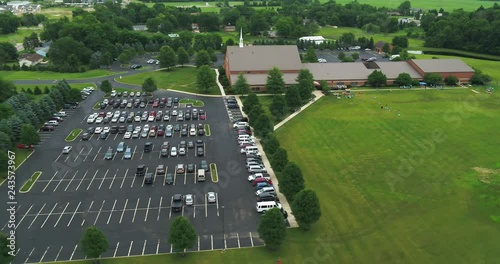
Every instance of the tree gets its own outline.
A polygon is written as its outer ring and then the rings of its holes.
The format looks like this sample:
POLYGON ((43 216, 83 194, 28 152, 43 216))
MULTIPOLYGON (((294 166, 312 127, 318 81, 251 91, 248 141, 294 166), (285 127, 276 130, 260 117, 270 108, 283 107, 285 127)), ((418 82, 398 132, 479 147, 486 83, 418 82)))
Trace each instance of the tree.
POLYGON ((107 94, 111 93, 112 89, 112 85, 110 81, 108 80, 104 80, 101 82, 100 89, 100 90, 107 94))
MULTIPOLYGON (((10 263, 13 259, 15 257, 9 254, 10 248, 9 250, 10 240, 9 242, 8 237, 5 233, 1 232, 0 233, 0 263, 10 263)), ((8 163, 6 157, 7 156, 6 151, 2 151, 2 157, 0 160, 7 166, 8 163)), ((5 169, 7 168, 6 166, 5 169)))
POLYGON ((392 44, 393 46, 397 46, 403 48, 407 48, 409 44, 408 39, 406 36, 395 36, 392 40, 392 44))
POLYGON ((251 113, 250 112, 254 107, 255 106, 259 106, 260 108, 260 103, 256 94, 252 93, 250 94, 244 98, 242 110, 247 114, 251 113))
POLYGON ((398 7, 398 11, 401 15, 405 16, 406 15, 410 15, 411 5, 410 1, 403 1, 398 7))
POLYGON ((450 75, 448 76, 444 79, 444 83, 447 85, 451 86, 455 86, 459 81, 459 80, 456 76, 450 75))
POLYGON ((274 94, 274 95, 283 93, 285 87, 285 83, 283 78, 283 74, 281 72, 278 67, 273 67, 268 73, 268 74, 265 87, 268 93, 274 94))
POLYGON ((15 85, 10 81, 4 80, 1 77, 0 80, 0 102, 4 102, 5 101, 17 93, 15 85))
POLYGON ((216 86, 216 77, 214 72, 209 66, 205 65, 204 65, 199 68, 199 70, 197 76, 196 82, 198 90, 203 93, 207 93, 216 86))
POLYGON ((318 62, 318 58, 314 48, 313 46, 309 46, 306 51, 305 58, 305 62, 309 62, 311 63, 318 62))
POLYGON ((169 69, 177 64, 177 56, 174 51, 170 46, 163 46, 160 50, 158 57, 161 69, 162 68, 167 68, 167 70, 171 70, 169 69))
POLYGON ((108 248, 108 242, 104 234, 96 226, 91 226, 86 229, 84 234, 80 242, 82 247, 83 253, 89 258, 94 259, 94 263, 97 263, 97 259, 102 255, 102 253, 106 252, 108 248))
POLYGON ((20 25, 20 23, 19 18, 14 15, 10 12, 4 12, 0 14, 0 25, 2 25, 0 28, 0 34, 6 34, 15 33, 20 25))
POLYGON ((194 246, 197 238, 196 232, 192 225, 186 217, 180 216, 175 218, 172 222, 170 226, 169 232, 169 242, 177 253, 181 252, 185 249, 188 249, 194 246))
POLYGON ((280 190, 287 198, 290 202, 294 200, 296 194, 300 191, 304 189, 305 185, 302 172, 299 166, 292 162, 288 162, 285 166, 282 172, 282 177, 279 181, 279 186, 280 190))
POLYGON ((69 91, 67 100, 66 101, 67 103, 71 103, 80 102, 81 100, 82 99, 80 90, 75 88, 71 88, 69 91))
POLYGON ((473 84, 485 85, 485 84, 489 83, 492 79, 489 75, 485 74, 478 70, 476 70, 475 74, 471 77, 470 82, 473 84))
POLYGON ((261 111, 260 109, 261 113, 258 117, 254 125, 255 135, 261 137, 273 131, 273 126, 268 116, 261 111))
POLYGON ((319 201, 315 191, 311 190, 302 190, 296 194, 291 206, 294 215, 300 227, 306 230, 310 230, 311 224, 319 220, 321 216, 321 211, 319 201))
POLYGON ((385 85, 387 81, 387 78, 385 74, 378 70, 374 70, 368 77, 368 82, 370 85, 378 88, 379 87, 382 85, 385 85))
POLYGON ((286 100, 284 96, 282 95, 275 95, 272 100, 272 102, 270 106, 269 105, 269 109, 271 113, 276 119, 276 120, 280 120, 286 115, 288 108, 287 110, 286 100))
POLYGON ((295 85, 291 85, 287 90, 285 94, 286 101, 288 106, 291 111, 294 111, 301 106, 302 99, 301 101, 301 99, 299 90, 297 86, 295 85))
POLYGON ((10 137, 7 133, 0 131, 0 151, 1 149, 4 153, 12 147, 12 142, 10 137))
POLYGON ((284 240, 286 236, 286 227, 283 215, 279 208, 274 208, 267 211, 261 218, 260 223, 258 229, 259 236, 265 243, 266 247, 272 250, 277 249, 281 244, 284 240))
POLYGON ((183 48, 182 46, 178 48, 177 53, 178 62, 182 67, 185 64, 189 63, 189 55, 184 47, 183 48))
POLYGON ((342 61, 346 58, 346 56, 344 52, 339 52, 338 57, 339 60, 342 61))
POLYGON ((425 82, 429 85, 438 85, 442 84, 443 81, 442 76, 438 73, 429 73, 424 76, 424 82, 425 82))
POLYGON ((283 171, 283 170, 288 162, 288 158, 287 151, 283 148, 280 147, 274 152, 270 159, 273 169, 280 172, 283 171))
POLYGON ((30 124, 26 124, 22 126, 20 138, 20 142, 26 145, 35 145, 39 143, 40 141, 40 136, 35 128, 30 124))
POLYGON ((407 73, 400 73, 396 79, 395 78, 394 84, 395 84, 399 86, 408 86, 412 85, 413 80, 409 74, 407 73))
POLYGON ((3 113, 0 116, 0 120, 6 119, 11 116, 15 114, 15 112, 11 105, 10 105, 7 103, 0 103, 0 113, 3 113))
POLYGON ((307 69, 301 69, 298 75, 296 80, 298 84, 297 85, 300 95, 302 101, 306 101, 310 99, 312 95, 311 93, 315 90, 314 79, 314 78, 311 72, 307 69))
POLYGON ((390 46, 390 44, 388 43, 384 43, 383 48, 382 46, 382 51, 385 53, 389 53, 391 51, 390 46))
POLYGON ((274 133, 269 133, 263 138, 262 143, 265 153, 269 155, 273 155, 275 152, 280 146, 279 140, 277 138, 274 133))
POLYGON ((239 95, 248 94, 250 89, 250 85, 248 84, 247 80, 241 72, 238 76, 238 77, 233 86, 234 89, 236 94, 241 94, 239 95))
POLYGON ((279 36, 286 38, 288 38, 292 33, 295 29, 295 23, 294 23, 292 18, 290 17, 280 17, 275 24, 276 32, 279 36))
POLYGON ((351 56, 354 61, 359 59, 359 53, 356 53, 356 52, 351 55, 351 56))
POLYGON ((35 86, 34 90, 34 94, 37 95, 41 95, 42 94, 42 90, 37 86, 35 86))
MULTIPOLYGON (((12 44, 8 42, 0 42, 0 64, 3 64, 10 61, 14 61, 17 60, 18 57, 18 53, 16 47, 12 44)), ((4 67, 6 66, 5 64, 4 67)))
POLYGON ((152 93, 157 90, 157 85, 155 81, 150 77, 146 79, 145 79, 142 85, 142 91, 146 92, 147 93, 152 93))
POLYGON ((204 65, 210 65, 212 64, 210 56, 206 50, 202 50, 197 53, 195 61, 196 61, 195 63, 198 68, 204 65))

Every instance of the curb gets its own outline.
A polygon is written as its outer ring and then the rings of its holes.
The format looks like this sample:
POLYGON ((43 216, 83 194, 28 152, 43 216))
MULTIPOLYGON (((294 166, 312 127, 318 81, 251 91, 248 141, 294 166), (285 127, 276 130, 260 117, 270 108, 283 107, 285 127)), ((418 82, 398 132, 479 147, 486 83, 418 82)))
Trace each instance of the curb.
POLYGON ((217 165, 215 163, 211 163, 209 166, 210 168, 211 178, 212 182, 216 183, 220 180, 218 178, 217 165), (214 182, 214 175, 212 173, 212 164, 214 167, 216 179, 214 182))
POLYGON ((65 142, 71 142, 75 141, 78 137, 83 131, 83 129, 78 129, 80 130, 78 134, 75 136, 73 140, 67 140, 67 139, 71 134, 74 130, 71 131, 69 135, 65 138, 65 142))
MULTIPOLYGON (((17 170, 25 161, 29 159, 31 155, 35 152, 35 149, 33 149, 31 153, 17 166, 16 165, 15 171, 17 171, 17 170)), ((9 177, 5 178, 1 183, 0 181, 0 186, 2 186, 7 179, 9 177)))
POLYGON ((42 172, 40 171, 35 171, 28 180, 24 182, 23 187, 22 185, 19 191, 19 193, 25 193, 29 192, 36 182, 40 177, 42 174, 42 172), (37 176, 35 181, 34 179, 34 181, 31 185, 28 190, 24 191, 21 191, 21 190, 28 181, 32 179, 30 178, 37 173, 39 173, 38 178, 37 176))

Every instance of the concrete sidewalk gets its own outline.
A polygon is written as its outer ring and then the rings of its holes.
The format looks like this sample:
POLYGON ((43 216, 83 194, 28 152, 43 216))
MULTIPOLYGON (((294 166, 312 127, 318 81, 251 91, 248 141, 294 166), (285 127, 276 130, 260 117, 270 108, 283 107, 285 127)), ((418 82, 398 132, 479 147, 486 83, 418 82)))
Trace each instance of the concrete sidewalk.
POLYGON ((225 90, 224 89, 222 85, 219 81, 219 74, 220 76, 218 69, 215 69, 216 77, 216 81, 217 85, 220 90, 221 94, 223 97, 226 96, 225 90))
POLYGON ((287 117, 279 123, 274 126, 274 130, 276 130, 280 127, 284 125, 285 123, 289 121, 297 115, 302 111, 311 105, 319 99, 325 95, 320 91, 316 90, 313 93, 314 97, 315 96, 310 102, 303 106, 297 111, 293 113, 287 117))

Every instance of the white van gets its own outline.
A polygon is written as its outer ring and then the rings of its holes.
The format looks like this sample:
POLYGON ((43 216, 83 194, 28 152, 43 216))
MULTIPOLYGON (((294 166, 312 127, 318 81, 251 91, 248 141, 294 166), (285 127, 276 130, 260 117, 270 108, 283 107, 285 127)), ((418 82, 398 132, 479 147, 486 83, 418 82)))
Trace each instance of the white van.
POLYGON ((279 208, 280 209, 282 208, 281 204, 274 201, 266 201, 264 202, 257 202, 256 207, 257 212, 260 213, 264 213, 268 210, 275 208, 279 208))
POLYGON ((49 120, 47 123, 52 126, 58 126, 59 123, 57 121, 53 120, 49 120))
POLYGON ((205 181, 205 170, 203 169, 198 169, 197 181, 205 181))
POLYGON ((258 190, 255 192, 256 196, 260 195, 261 193, 268 192, 275 192, 275 191, 274 187, 270 186, 271 187, 263 187, 263 188, 258 190))
POLYGON ((251 165, 253 166, 249 166, 248 171, 248 172, 253 174, 256 173, 263 173, 267 172, 265 168, 263 166, 257 165, 251 165))
POLYGON ((240 153, 243 154, 247 154, 249 152, 253 152, 258 151, 258 150, 257 146, 246 146, 245 148, 241 148, 240 153))
POLYGON ((239 135, 238 137, 238 141, 249 140, 250 138, 250 136, 248 135, 239 135))

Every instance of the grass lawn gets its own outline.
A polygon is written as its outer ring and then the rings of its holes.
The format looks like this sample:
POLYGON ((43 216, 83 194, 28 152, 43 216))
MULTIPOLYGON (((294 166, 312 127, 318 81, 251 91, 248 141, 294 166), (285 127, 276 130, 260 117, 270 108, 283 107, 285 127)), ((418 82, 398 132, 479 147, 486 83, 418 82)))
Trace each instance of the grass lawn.
MULTIPOLYGON (((198 69, 193 67, 184 67, 180 68, 175 68, 168 71, 158 71, 143 73, 139 73, 134 75, 126 76, 121 79, 117 80, 117 81, 130 84, 138 85, 141 86, 145 79, 149 77, 153 78, 157 84, 159 89, 167 89, 187 92, 194 93, 199 93, 199 92, 196 86, 196 78, 198 69)), ((220 90, 216 86, 208 93, 214 95, 220 95, 220 90)))
POLYGON ((81 133, 84 130, 80 129, 73 129, 70 133, 66 138, 65 141, 67 142, 71 142, 75 140, 81 133))
MULTIPOLYGON (((13 150, 15 154, 15 164, 16 168, 20 166, 27 158, 33 151, 24 149, 19 149, 15 148, 13 150)), ((1 171, 0 174, 0 184, 7 177, 8 173, 7 171, 1 171)))
POLYGON ((33 185, 37 180, 42 173, 41 171, 35 171, 32 176, 24 183, 20 190, 21 193, 24 193, 29 191, 33 185))
MULTIPOLYGON (((315 34, 324 37, 328 39, 338 39, 345 33, 352 33, 358 38, 363 36, 368 38, 373 37, 375 43, 378 41, 384 41, 390 43, 395 36, 406 35, 404 31, 393 33, 386 34, 382 33, 378 33, 374 34, 368 33, 358 28, 348 27, 342 27, 336 28, 329 26, 324 27, 320 28, 319 32, 315 34)), ((409 49, 420 49, 423 47, 424 41, 420 39, 409 38, 409 49)))
POLYGON ((205 134, 206 136, 210 136, 211 135, 210 126, 207 124, 204 125, 205 134))
POLYGON ((53 72, 45 71, 47 72, 29 71, 0 71, 0 75, 6 80, 60 80, 67 79, 65 80, 74 79, 81 79, 101 77, 118 74, 121 72, 111 72, 107 70, 90 70, 82 73, 65 73, 53 72))
POLYGON ((269 109, 270 105, 272 104, 273 96, 271 95, 269 96, 258 96, 259 103, 261 104, 264 112, 270 119, 273 125, 275 125, 282 121, 284 119, 289 115, 292 113, 289 113, 285 116, 282 119, 278 120, 272 115, 269 109))
POLYGON ((24 38, 30 35, 34 32, 39 34, 42 32, 42 28, 35 27, 29 28, 22 27, 24 28, 19 28, 16 33, 8 34, 0 34, 0 42, 9 42, 13 44, 19 43, 23 43, 24 38))
POLYGON ((203 107, 204 105, 204 103, 200 100, 188 99, 184 98, 179 101, 179 103, 184 104, 191 104, 195 107, 203 107))
MULTIPOLYGON (((466 0, 443 1, 421 0, 417 2, 412 0, 412 8, 421 8, 426 10, 443 8, 447 13, 455 9, 459 9, 461 8, 467 11, 471 11, 475 10, 481 6, 482 4, 485 8, 493 6, 494 1, 488 1, 466 0)), ((380 7, 397 8, 404 0, 390 1, 362 0, 359 0, 358 3, 363 4, 368 4, 373 6, 380 7)), ((338 0, 337 3, 345 5, 353 1, 351 0, 338 0)), ((329 1, 327 0, 320 0, 321 4, 329 1)))
POLYGON ((218 176, 217 167, 215 163, 211 163, 210 165, 210 169, 212 182, 216 183, 217 181, 218 183, 218 176))
POLYGON ((435 57, 443 59, 450 58, 458 58, 462 60, 470 66, 474 68, 478 69, 492 77, 494 82, 498 83, 500 80, 500 71, 497 70, 500 68, 500 61, 495 61, 475 59, 456 56, 437 55, 425 54, 420 55, 414 55, 418 59, 431 59, 435 57))

